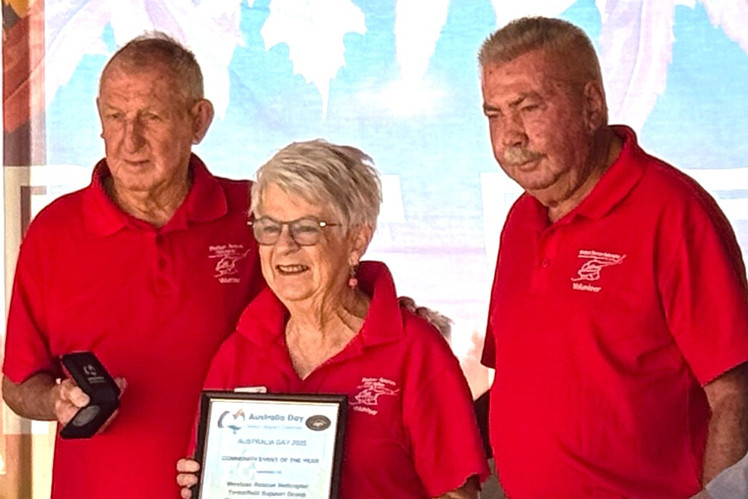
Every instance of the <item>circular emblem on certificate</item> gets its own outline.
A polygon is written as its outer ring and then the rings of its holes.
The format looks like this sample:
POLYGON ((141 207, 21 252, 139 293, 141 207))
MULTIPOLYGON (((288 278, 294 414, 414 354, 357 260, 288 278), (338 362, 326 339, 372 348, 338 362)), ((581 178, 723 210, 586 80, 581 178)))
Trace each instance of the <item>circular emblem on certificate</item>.
POLYGON ((330 419, 323 415, 315 415, 308 418, 305 423, 308 428, 314 431, 322 431, 330 427, 331 423, 330 419))

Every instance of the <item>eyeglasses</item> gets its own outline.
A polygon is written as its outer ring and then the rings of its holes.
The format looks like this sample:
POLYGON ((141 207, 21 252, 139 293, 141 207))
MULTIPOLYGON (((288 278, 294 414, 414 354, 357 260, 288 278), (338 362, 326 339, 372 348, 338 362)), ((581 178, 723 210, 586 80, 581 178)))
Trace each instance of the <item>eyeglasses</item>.
POLYGON ((252 227, 255 238, 260 245, 272 245, 276 244, 280 237, 284 225, 288 226, 290 235, 293 241, 300 246, 312 246, 318 243, 321 235, 323 228, 343 225, 339 223, 331 223, 309 216, 286 222, 280 222, 270 217, 264 216, 257 219, 249 220, 247 224, 252 227))

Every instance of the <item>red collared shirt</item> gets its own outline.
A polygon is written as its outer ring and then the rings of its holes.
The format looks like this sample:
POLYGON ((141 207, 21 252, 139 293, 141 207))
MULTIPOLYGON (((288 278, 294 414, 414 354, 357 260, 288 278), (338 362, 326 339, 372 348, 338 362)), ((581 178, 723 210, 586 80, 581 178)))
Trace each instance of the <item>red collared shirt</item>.
POLYGON ((21 246, 9 315, 3 373, 17 383, 42 370, 60 376, 59 357, 66 352, 92 350, 112 375, 125 377, 128 382, 117 418, 105 432, 88 440, 56 440, 52 497, 59 498, 178 497, 178 489, 174 480, 174 462, 185 454, 202 383, 212 354, 234 327, 242 309, 263 284, 256 245, 246 225, 250 183, 214 178, 196 156, 191 156, 192 189, 171 220, 159 230, 124 213, 105 195, 101 179, 109 173, 103 161, 96 166, 90 187, 55 200, 34 219, 21 246), (130 477, 124 484, 118 477, 130 477))
POLYGON ((553 225, 548 222, 546 208, 525 194, 513 206, 503 230, 491 300, 484 363, 497 369, 490 410, 491 439, 503 487, 511 497, 687 497, 698 492, 710 409, 701 386, 748 359, 748 303, 744 268, 735 236, 713 200, 693 180, 639 149, 633 131, 622 126, 614 129, 626 141, 619 157, 579 206, 553 225))
POLYGON ((330 393, 347 395, 349 403, 340 498, 418 498, 438 496, 459 487, 472 475, 487 477, 488 471, 472 405, 471 395, 457 360, 440 334, 423 320, 399 307, 390 273, 382 263, 362 262, 358 273, 359 285, 371 298, 370 309, 361 330, 342 351, 318 367, 302 381, 294 371, 285 342, 286 309, 269 289, 262 292, 243 313, 236 332, 222 346, 212 363, 205 385, 206 389, 230 389, 249 386, 264 386, 272 393, 330 393))

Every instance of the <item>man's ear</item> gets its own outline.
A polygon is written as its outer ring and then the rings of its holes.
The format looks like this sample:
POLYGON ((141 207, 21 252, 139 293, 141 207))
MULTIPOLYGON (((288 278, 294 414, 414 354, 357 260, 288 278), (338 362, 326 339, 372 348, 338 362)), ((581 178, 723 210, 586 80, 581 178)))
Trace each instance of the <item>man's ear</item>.
POLYGON ((586 83, 584 87, 583 95, 585 110, 584 118, 586 128, 591 132, 596 131, 605 125, 607 120, 606 116, 607 114, 605 95, 601 82, 593 80, 586 83))
POLYGON ((201 99, 193 105, 190 111, 191 119, 192 117, 193 137, 192 142, 195 144, 199 144, 204 137, 214 117, 214 109, 212 103, 206 99, 201 99))

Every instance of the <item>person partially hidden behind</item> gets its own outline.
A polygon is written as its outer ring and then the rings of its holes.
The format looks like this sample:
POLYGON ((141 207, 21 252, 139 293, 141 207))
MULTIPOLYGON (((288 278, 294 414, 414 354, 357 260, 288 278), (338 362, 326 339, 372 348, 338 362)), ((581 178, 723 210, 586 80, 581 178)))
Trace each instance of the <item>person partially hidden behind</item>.
POLYGON ((10 408, 23 417, 67 423, 90 399, 61 370, 59 356, 74 351, 92 351, 124 389, 119 412, 105 431, 86 440, 57 440, 55 446, 52 498, 177 498, 180 492, 173 479, 174 461, 185 454, 202 383, 212 355, 235 326, 241 311, 263 285, 256 244, 245 224, 249 201, 249 182, 215 178, 191 149, 206 133, 213 117, 212 104, 203 97, 202 73, 192 53, 164 34, 151 34, 133 40, 118 51, 103 69, 97 102, 107 158, 95 166, 89 187, 60 198, 43 210, 31 224, 21 247, 9 313, 3 372, 3 395, 10 408), (139 479, 123 481, 117 477, 136 475, 139 479))
POLYGON ((483 102, 494 155, 504 172, 526 191, 512 206, 502 231, 490 306, 483 362, 497 370, 490 398, 490 435, 499 478, 508 498, 685 498, 697 493, 712 477, 741 458, 748 449, 748 293, 746 271, 734 233, 716 203, 694 180, 639 148, 635 133, 626 126, 609 126, 601 70, 592 44, 582 30, 562 20, 538 17, 515 20, 488 37, 479 53, 483 102))
MULTIPOLYGON (((347 395, 349 404, 342 468, 340 498, 476 498, 479 480, 487 478, 488 470, 472 406, 471 394, 458 362, 440 333, 421 317, 398 304, 393 279, 384 263, 360 261, 373 235, 381 199, 379 179, 369 157, 356 148, 316 141, 294 143, 284 148, 259 169, 252 193, 252 229, 259 244, 262 273, 269 286, 243 312, 236 331, 221 347, 211 364, 204 388, 230 390, 239 387, 263 387, 270 393, 330 393, 347 395)), ((185 458, 176 465, 183 498, 191 497, 190 487, 197 483, 198 462, 185 458)))

